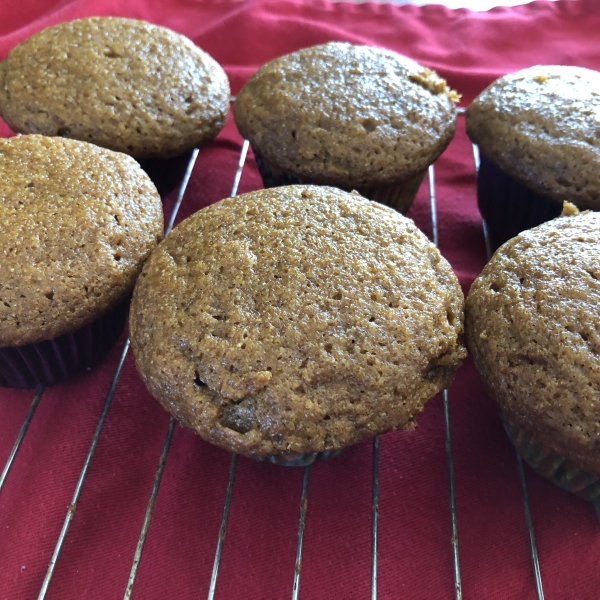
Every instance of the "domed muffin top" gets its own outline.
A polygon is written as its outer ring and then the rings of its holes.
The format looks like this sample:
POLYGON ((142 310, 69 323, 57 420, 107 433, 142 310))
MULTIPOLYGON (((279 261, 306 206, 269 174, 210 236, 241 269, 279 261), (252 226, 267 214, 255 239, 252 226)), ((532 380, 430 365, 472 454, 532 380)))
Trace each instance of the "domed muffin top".
POLYGON ((110 17, 93 17, 63 23, 41 31, 14 48, 0 65, 0 115, 16 132, 63 136, 90 142, 129 154, 138 159, 173 157, 214 138, 224 125, 229 110, 229 83, 223 70, 210 56, 194 45, 192 41, 166 28, 138 20, 110 17))
POLYGON ((600 213, 588 213, 556 219, 519 235, 500 247, 471 288, 466 303, 466 327, 470 352, 478 369, 491 392, 507 415, 545 444, 600 478, 600 457, 597 450, 600 442, 600 318, 598 314, 600 303, 600 213))
POLYGON ((558 202, 569 201, 581 208, 600 208, 600 72, 577 67, 544 65, 531 67, 502 77, 485 89, 468 108, 466 115, 467 132, 471 139, 480 146, 480 150, 503 171, 533 191, 558 202))
POLYGON ((163 219, 160 198, 152 182, 131 157, 79 141, 35 135, 26 135, 0 140, 0 346, 20 346, 54 338, 82 327, 116 306, 130 294, 143 263, 162 236, 163 219))
POLYGON ((261 67, 240 91, 234 106, 235 121, 241 134, 271 163, 284 170, 289 167, 295 174, 322 184, 334 184, 341 178, 348 185, 360 185, 410 178, 424 171, 444 150, 454 135, 456 118, 455 102, 458 98, 434 72, 405 57, 384 49, 333 42, 303 49, 276 59, 261 67))
POLYGON ((461 344, 463 295, 457 280, 448 263, 411 221, 391 209, 337 189, 312 186, 291 186, 268 189, 230 198, 202 210, 178 225, 153 253, 135 288, 130 319, 132 342, 138 368, 150 392, 184 424, 223 448, 253 456, 278 455, 289 456, 340 448, 397 428, 410 428, 427 399, 450 382, 465 352, 461 344))

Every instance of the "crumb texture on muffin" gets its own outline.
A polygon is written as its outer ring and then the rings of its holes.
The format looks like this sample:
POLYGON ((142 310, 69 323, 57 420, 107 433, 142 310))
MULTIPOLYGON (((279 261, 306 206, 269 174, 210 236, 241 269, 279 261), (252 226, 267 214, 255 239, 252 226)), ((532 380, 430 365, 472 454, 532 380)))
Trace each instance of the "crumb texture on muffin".
POLYGON ((467 132, 472 141, 478 144, 482 153, 497 165, 502 171, 533 191, 561 203, 566 199, 581 208, 600 209, 600 82, 600 72, 577 67, 557 66, 535 66, 500 78, 483 91, 467 109, 467 132))
POLYGON ((271 61, 259 69, 241 90, 234 106, 236 124, 242 135, 273 165, 319 184, 339 185, 342 180, 346 188, 410 178, 424 171, 444 150, 454 135, 456 118, 455 102, 457 97, 434 72, 403 56, 378 48, 332 42, 323 45, 306 48, 271 61))
POLYGON ((334 450, 397 428, 410 429, 426 401, 450 382, 465 353, 461 344, 463 297, 457 280, 448 263, 411 221, 386 207, 335 189, 310 186, 289 186, 255 192, 222 201, 200 211, 179 225, 158 247, 143 270, 134 292, 130 323, 136 365, 150 392, 179 420, 206 439, 229 450, 252 456, 287 455, 334 450))
POLYGON ((14 131, 75 138, 129 154, 139 159, 173 157, 213 139, 224 125, 229 109, 229 82, 221 67, 188 39, 168 29, 137 20, 108 17, 94 17, 62 23, 39 32, 13 49, 0 65, 0 115, 14 131))
POLYGON ((131 157, 79 141, 35 135, 26 135, 0 140, 0 265, 0 347, 24 345, 54 338, 82 327, 116 306, 130 294, 143 262, 162 237, 163 216, 160 199, 152 182, 131 157))
POLYGON ((600 301, 600 213, 586 213, 559 218, 521 234, 500 247, 472 287, 466 300, 466 326, 469 349, 478 370, 491 393, 507 416, 526 429, 538 440, 600 478, 600 319, 598 312, 600 301))

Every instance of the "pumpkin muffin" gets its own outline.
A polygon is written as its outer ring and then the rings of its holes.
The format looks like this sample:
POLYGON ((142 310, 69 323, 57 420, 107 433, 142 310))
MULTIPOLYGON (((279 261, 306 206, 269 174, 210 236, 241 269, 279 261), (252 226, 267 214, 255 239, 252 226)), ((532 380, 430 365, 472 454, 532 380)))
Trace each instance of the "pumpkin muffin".
POLYGON ((225 124, 229 106, 229 82, 223 70, 210 56, 195 46, 191 40, 168 29, 138 20, 110 17, 94 17, 62 23, 39 32, 13 49, 0 65, 0 115, 15 132, 67 137, 86 141, 142 159, 165 159, 180 155, 213 139, 225 124))
POLYGON ((394 429, 411 430, 426 401, 451 382, 465 352, 461 344, 463 300, 460 286, 448 263, 410 220, 391 209, 334 188, 311 186, 285 186, 229 198, 202 210, 178 225, 153 253, 136 284, 130 318, 131 339, 137 367, 149 391, 171 414, 206 440, 230 451, 283 464, 308 464, 317 453, 330 453, 394 429))
POLYGON ((0 387, 33 387, 38 384, 50 385, 100 360, 119 336, 126 319, 128 300, 143 263, 162 236, 163 219, 160 199, 152 182, 131 157, 79 141, 34 135, 0 139, 0 260, 0 387))
POLYGON ((600 213, 574 214, 578 211, 571 205, 566 216, 521 233, 500 248, 471 287, 466 303, 466 325, 468 346, 476 366, 490 393, 499 404, 507 432, 526 461, 535 469, 562 487, 590 500, 600 500, 600 454, 600 320, 598 316, 600 301, 600 213))
POLYGON ((600 206, 600 73, 589 69, 566 66, 536 66, 499 78, 482 92, 468 108, 466 115, 467 132, 473 142, 480 146, 481 164, 478 176, 478 205, 489 230, 491 244, 494 249, 520 232, 560 215, 563 201, 571 202, 580 208, 598 210, 600 206))
POLYGON ((356 189, 364 196, 387 204, 401 211, 407 211, 428 168, 442 152, 454 136, 458 95, 447 87, 445 82, 432 71, 407 58, 384 49, 333 42, 303 49, 271 61, 259 69, 241 90, 234 105, 235 122, 241 134, 250 141, 266 187, 294 183, 330 185, 349 191, 356 189))

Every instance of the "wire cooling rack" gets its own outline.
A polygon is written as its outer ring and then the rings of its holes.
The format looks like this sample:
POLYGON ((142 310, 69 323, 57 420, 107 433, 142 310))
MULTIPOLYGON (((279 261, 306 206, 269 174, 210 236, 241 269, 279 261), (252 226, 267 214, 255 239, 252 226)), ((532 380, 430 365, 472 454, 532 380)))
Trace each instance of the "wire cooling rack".
MULTIPOLYGON (((38 595, 38 600, 44 600, 49 587, 75 512, 108 413, 110 408, 130 345, 128 338, 123 348, 85 459, 80 473, 59 535, 38 595)), ((448 483, 448 501, 450 506, 452 554, 453 558, 454 598, 459 600, 463 597, 459 556, 459 540, 454 478, 454 464, 450 423, 449 390, 442 391, 448 483)), ((124 600, 131 599, 139 565, 142 559, 144 545, 151 521, 176 423, 175 419, 171 418, 167 429, 142 527, 134 553, 129 576, 124 593, 124 600)), ((379 438, 373 440, 371 512, 371 572, 370 593, 372 600, 378 598, 379 475, 379 438)), ((309 485, 311 466, 306 466, 303 473, 302 490, 298 507, 299 515, 294 569, 290 569, 290 593, 292 600, 299 599, 301 576, 303 543, 309 497, 309 485)), ((529 498, 526 476, 521 457, 517 453, 516 458, 522 494, 523 506, 527 530, 535 590, 538 600, 542 600, 544 595, 529 498)), ((218 535, 208 594, 208 599, 213 600, 217 588, 219 571, 236 473, 238 457, 233 455, 230 463, 229 474, 218 535)), ((44 393, 44 387, 38 386, 16 440, 0 476, 0 493, 9 480, 9 472, 44 393)), ((165 235, 171 231, 184 197, 198 154, 197 148, 191 156, 165 229, 165 235)), ((432 164, 428 171, 429 203, 433 244, 438 245, 438 224, 436 202, 435 168, 432 164)), ((244 141, 241 150, 231 189, 231 196, 236 195, 246 160, 249 146, 248 141, 244 141)), ((472 146, 475 171, 479 169, 479 155, 477 147, 472 146)), ((491 254, 485 223, 483 223, 488 259, 491 254)), ((600 503, 594 507, 600 525, 600 503)))

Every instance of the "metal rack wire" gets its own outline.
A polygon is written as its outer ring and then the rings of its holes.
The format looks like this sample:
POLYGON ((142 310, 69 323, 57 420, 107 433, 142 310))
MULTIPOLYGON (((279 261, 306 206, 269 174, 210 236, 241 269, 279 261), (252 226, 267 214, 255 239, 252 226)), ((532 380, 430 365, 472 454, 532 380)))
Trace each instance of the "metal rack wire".
MULTIPOLYGON (((78 500, 118 383, 125 359, 129 349, 128 339, 122 351, 79 477, 60 533, 38 596, 38 600, 44 599, 77 506, 78 500)), ((453 558, 454 594, 456 600, 462 600, 462 589, 459 558, 458 529, 454 479, 454 465, 450 421, 449 391, 444 389, 442 396, 445 432, 445 446, 447 461, 449 504, 451 520, 451 541, 453 558)), ((130 574, 124 594, 124 600, 131 598, 137 572, 142 556, 144 544, 150 525, 176 422, 171 418, 159 459, 142 527, 134 553, 130 574)), ((373 441, 372 477, 371 576, 371 599, 377 599, 379 500, 379 438, 373 441)), ((214 598, 232 498, 237 466, 237 454, 231 461, 208 595, 209 600, 214 598)), ((299 599, 304 531, 307 517, 309 485, 311 466, 306 466, 304 470, 301 496, 299 506, 299 518, 295 564, 291 580, 292 584, 291 597, 295 600, 299 599)), ((529 542, 535 588, 538 600, 543 600, 544 595, 528 494, 527 482, 522 460, 517 453, 517 465, 522 491, 524 512, 529 542)), ((44 388, 39 385, 0 478, 0 492, 5 484, 12 464, 43 395, 44 388)), ((165 235, 171 230, 182 202, 198 153, 196 149, 191 157, 165 230, 165 235)), ((438 230, 436 200, 435 169, 432 165, 428 170, 429 200, 433 244, 438 245, 438 230)), ((248 141, 242 145, 230 196, 236 195, 248 152, 248 141)), ((479 167, 479 156, 477 147, 473 145, 473 157, 476 171, 479 167)), ((483 223, 489 259, 491 253, 486 228, 483 223)), ((600 504, 595 506, 600 524, 600 504)))

